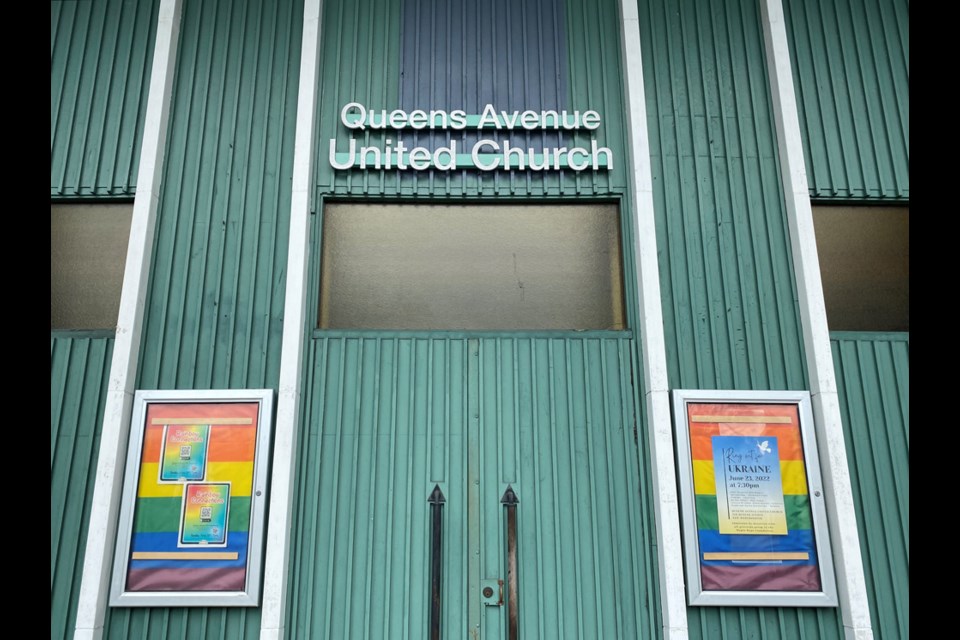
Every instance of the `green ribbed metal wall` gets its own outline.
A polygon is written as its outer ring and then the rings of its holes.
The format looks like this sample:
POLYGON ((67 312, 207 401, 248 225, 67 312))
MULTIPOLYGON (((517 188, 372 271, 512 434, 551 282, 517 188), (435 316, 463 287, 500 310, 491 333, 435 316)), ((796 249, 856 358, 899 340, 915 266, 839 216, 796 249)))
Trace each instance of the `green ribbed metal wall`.
MULTIPOLYGON (((141 389, 274 388, 278 385, 300 45, 302 30, 302 3, 295 0, 184 0, 166 159, 146 308, 140 364, 136 387, 141 389)), ((260 609, 248 608, 155 609, 109 609, 105 624, 105 638, 258 638, 260 609)))
POLYGON ((788 230, 780 179, 758 4, 751 0, 715 2, 647 0, 641 1, 641 31, 663 303, 670 387, 697 389, 805 389, 806 381, 788 230))
MULTIPOLYGON (((477 422, 481 553, 480 572, 484 577, 503 575, 500 568, 505 552, 501 498, 507 483, 517 492, 519 605, 519 638, 651 638, 659 635, 661 626, 655 531, 645 429, 636 401, 641 390, 633 386, 639 375, 633 338, 622 337, 492 338, 470 341, 469 355, 477 358, 468 375, 468 389, 474 389, 478 399, 477 422)), ((485 609, 486 639, 507 640, 501 611, 485 609)))
POLYGON ((275 386, 278 380, 294 132, 303 4, 296 0, 187 2, 184 6, 163 185, 146 310, 142 357, 138 377, 138 388, 258 388, 275 386))
POLYGON ((51 618, 50 622, 51 638, 72 638, 77 612, 77 606, 98 452, 103 413, 114 338, 104 336, 102 332, 55 333, 51 337, 51 460, 50 467, 51 489, 51 618))
POLYGON ((909 0, 783 0, 787 31, 790 44, 800 123, 804 141, 805 158, 811 198, 821 200, 855 200, 908 201, 909 195, 909 0))
POLYGON ((312 340, 308 347, 304 415, 300 438, 295 514, 286 629, 289 638, 408 638, 412 640, 426 637, 429 523, 427 499, 435 483, 441 483, 446 497, 444 531, 444 637, 461 637, 467 625, 464 601, 466 558, 465 524, 448 513, 462 513, 466 485, 464 441, 466 428, 466 345, 465 340, 338 337, 312 340))
POLYGON ((103 0, 83 2, 54 0, 51 4, 51 198, 97 197, 132 197, 135 192, 143 124, 155 36, 159 0, 103 0))
POLYGON ((874 635, 877 640, 908 638, 910 597, 909 578, 909 334, 833 333, 831 342, 847 450, 874 635))
MULTIPOLYGON (((135 192, 143 122, 156 28, 159 0, 132 1, 106 0, 95 2, 51 2, 51 199, 94 198, 101 201, 115 197, 130 199, 135 192)), ((97 456, 113 342, 112 332, 57 332, 51 335, 51 638, 69 638, 73 635, 97 456)))
MULTIPOLYGON (((753 1, 639 0, 640 23, 653 179, 666 345, 670 388, 709 389, 805 389, 807 384, 783 192, 781 187, 758 2, 753 1)), ((843 634, 837 609, 690 607, 687 612, 691 638, 840 638, 843 634)))
MULTIPOLYGON (((417 337, 322 332, 312 342, 308 360, 308 396, 301 442, 287 630, 293 638, 422 638, 427 636, 430 546, 428 495, 436 482, 444 490, 443 638, 463 637, 467 631, 479 578, 505 578, 501 494, 510 483, 518 494, 520 635, 532 638, 645 638, 659 635, 653 515, 636 497, 649 494, 648 474, 637 465, 644 429, 636 421, 636 396, 631 381, 633 343, 628 333, 604 338, 471 336, 417 337), (476 477, 477 506, 471 508, 468 493, 476 477), (468 553, 478 543, 479 556, 468 553)), ((481 639, 503 638, 504 609, 477 606, 481 639)))

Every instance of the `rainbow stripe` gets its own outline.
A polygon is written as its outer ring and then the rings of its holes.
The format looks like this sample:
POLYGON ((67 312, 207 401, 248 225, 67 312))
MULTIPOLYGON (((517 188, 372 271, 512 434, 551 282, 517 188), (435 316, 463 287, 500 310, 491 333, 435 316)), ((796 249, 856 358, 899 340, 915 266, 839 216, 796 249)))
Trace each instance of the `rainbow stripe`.
POLYGON ((821 587, 799 423, 798 408, 792 405, 741 404, 691 404, 687 405, 696 508, 701 580, 703 590, 756 590, 819 591, 821 587), (786 535, 720 534, 712 440, 713 436, 742 436, 775 438, 779 451, 779 464, 787 529, 786 535))
POLYGON ((220 412, 211 411, 211 405, 151 405, 148 409, 141 460, 126 585, 127 591, 198 591, 243 590, 245 586, 254 462, 257 433, 257 403, 214 405, 220 412), (197 544, 188 546, 178 545, 184 495, 184 483, 160 482, 160 467, 164 453, 162 444, 165 418, 172 424, 186 424, 191 416, 203 416, 190 424, 209 425, 206 447, 203 483, 230 482, 226 546, 197 544))

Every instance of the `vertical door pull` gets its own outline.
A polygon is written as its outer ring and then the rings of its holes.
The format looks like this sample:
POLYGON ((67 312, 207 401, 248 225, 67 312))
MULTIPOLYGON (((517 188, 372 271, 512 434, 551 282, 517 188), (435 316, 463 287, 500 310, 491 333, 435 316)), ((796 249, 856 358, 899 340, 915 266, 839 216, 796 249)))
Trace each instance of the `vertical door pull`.
POLYGON ((507 640, 518 640, 518 586, 517 563, 517 523, 516 508, 519 501, 512 488, 509 484, 501 500, 506 512, 506 550, 507 578, 506 582, 507 594, 507 640))
POLYGON ((430 566, 431 586, 429 619, 430 631, 429 640, 441 640, 440 628, 441 624, 441 586, 442 546, 442 510, 445 499, 439 486, 437 484, 428 498, 431 515, 431 549, 430 566))

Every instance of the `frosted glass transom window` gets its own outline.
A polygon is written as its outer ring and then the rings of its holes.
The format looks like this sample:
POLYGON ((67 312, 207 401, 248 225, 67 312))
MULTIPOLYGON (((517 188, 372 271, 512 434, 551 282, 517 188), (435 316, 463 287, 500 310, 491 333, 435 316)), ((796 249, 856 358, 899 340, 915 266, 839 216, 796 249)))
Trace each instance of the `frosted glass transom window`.
POLYGON ((91 203, 87 204, 51 204, 51 330, 116 329, 133 205, 128 203, 91 203))
POLYGON ((328 204, 323 215, 319 326, 325 329, 478 330, 604 330, 625 328, 619 213, 616 204, 567 205, 452 205, 328 204))

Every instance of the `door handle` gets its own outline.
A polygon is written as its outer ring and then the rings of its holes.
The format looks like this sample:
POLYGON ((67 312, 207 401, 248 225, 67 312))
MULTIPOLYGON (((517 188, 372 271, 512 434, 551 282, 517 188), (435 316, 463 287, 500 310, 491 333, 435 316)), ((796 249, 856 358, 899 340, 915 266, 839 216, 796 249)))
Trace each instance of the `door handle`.
POLYGON ((507 640, 518 640, 518 621, 519 617, 518 606, 517 544, 517 504, 520 502, 512 488, 509 484, 500 502, 504 505, 506 516, 506 554, 507 576, 506 584, 507 588, 507 640))
POLYGON ((440 630, 441 624, 441 588, 442 576, 441 572, 442 560, 442 510, 445 499, 438 484, 428 498, 431 514, 431 551, 430 565, 431 585, 429 623, 430 627, 430 640, 441 640, 440 630))

